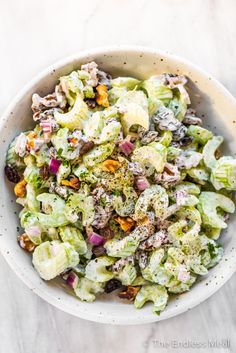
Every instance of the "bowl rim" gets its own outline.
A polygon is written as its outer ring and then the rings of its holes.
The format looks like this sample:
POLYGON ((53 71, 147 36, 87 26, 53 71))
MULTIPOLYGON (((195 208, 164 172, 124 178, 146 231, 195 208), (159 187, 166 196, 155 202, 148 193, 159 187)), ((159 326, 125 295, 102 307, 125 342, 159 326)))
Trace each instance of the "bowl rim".
MULTIPOLYGON (((159 55, 189 67, 190 68, 202 77, 211 79, 212 83, 227 97, 236 108, 236 100, 230 92, 214 77, 188 60, 183 58, 168 51, 156 49, 148 46, 130 45, 113 45, 111 46, 105 46, 97 47, 80 51, 59 60, 42 70, 27 83, 23 87, 14 97, 3 112, 0 121, 0 132, 2 131, 5 123, 5 117, 9 116, 16 104, 22 99, 29 89, 35 85, 40 80, 54 70, 56 70, 76 60, 92 56, 119 52, 124 51, 128 52, 159 55)), ((29 289, 50 304, 59 309, 74 316, 91 321, 102 323, 109 323, 121 325, 141 324, 154 322, 164 320, 176 316, 189 310, 200 304, 211 296, 225 284, 235 272, 236 268, 229 268, 224 277, 218 285, 205 292, 200 299, 191 300, 190 304, 176 308, 170 312, 165 311, 158 317, 156 317, 151 313, 142 317, 138 323, 136 319, 125 317, 119 317, 116 321, 110 316, 103 315, 77 310, 75 313, 70 306, 59 301, 55 301, 55 298, 39 287, 34 286, 29 278, 23 275, 22 271, 17 271, 16 263, 8 256, 6 247, 0 242, 0 252, 3 256, 10 267, 14 272, 26 285, 29 289)))

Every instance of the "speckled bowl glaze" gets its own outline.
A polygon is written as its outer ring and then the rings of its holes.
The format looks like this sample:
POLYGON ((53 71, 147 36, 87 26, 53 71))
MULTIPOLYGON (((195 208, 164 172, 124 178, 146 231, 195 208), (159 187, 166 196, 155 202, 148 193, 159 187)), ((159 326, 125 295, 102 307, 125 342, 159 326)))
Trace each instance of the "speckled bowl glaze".
POLYGON ((122 324, 140 324, 158 321, 175 316, 192 308, 209 297, 215 292, 231 277, 236 267, 236 239, 235 235, 236 217, 232 216, 227 229, 223 234, 220 240, 224 244, 225 254, 220 264, 210 270, 208 275, 201 278, 193 287, 191 291, 171 298, 165 311, 159 316, 152 314, 152 305, 146 305, 143 309, 137 310, 133 305, 120 300, 117 296, 102 296, 92 303, 79 302, 67 289, 63 288, 63 284, 59 279, 48 282, 41 280, 31 263, 31 257, 18 246, 16 239, 19 225, 18 214, 19 208, 15 203, 15 198, 12 191, 12 187, 5 179, 3 170, 6 150, 13 137, 21 131, 27 130, 32 126, 31 97, 34 92, 44 95, 50 92, 54 87, 59 77, 68 73, 82 64, 92 60, 96 61, 100 67, 114 76, 119 75, 125 76, 130 75, 142 79, 147 78, 152 75, 167 72, 183 74, 188 76, 191 95, 193 105, 203 119, 204 125, 216 133, 222 134, 225 138, 225 153, 235 154, 236 150, 236 102, 230 93, 217 81, 187 61, 170 54, 149 48, 116 46, 117 47, 101 48, 79 53, 63 60, 50 67, 41 73, 34 79, 20 92, 7 109, 0 122, 0 145, 1 153, 0 157, 1 169, 0 218, 0 248, 3 255, 13 270, 26 284, 32 291, 56 307, 66 312, 84 319, 105 323, 122 324))

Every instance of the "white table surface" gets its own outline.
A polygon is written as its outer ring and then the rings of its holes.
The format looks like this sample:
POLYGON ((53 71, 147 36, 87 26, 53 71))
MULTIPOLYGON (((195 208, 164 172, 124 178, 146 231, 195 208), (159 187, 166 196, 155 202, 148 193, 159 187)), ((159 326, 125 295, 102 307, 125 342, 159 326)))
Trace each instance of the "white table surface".
MULTIPOLYGON (((202 67, 216 77, 236 96, 236 0, 230 0, 80 0, 0 0, 0 63, 2 69, 0 75, 0 113, 4 109, 13 96, 25 83, 42 69, 57 60, 79 50, 96 46, 115 44, 132 44, 147 45, 170 51, 183 56, 202 67)), ((115 326, 98 324, 75 318, 56 309, 39 298, 27 289, 9 268, 4 259, 0 256, 0 353, 70 353, 145 352, 236 352, 236 302, 235 298, 236 288, 236 275, 220 290, 211 298, 191 311, 169 320, 160 323, 137 326, 115 326), (193 345, 195 341, 201 348, 177 348, 175 341, 193 345), (213 349, 208 346, 208 340, 218 343, 218 348, 213 349), (219 347, 221 343, 228 347, 219 347)))

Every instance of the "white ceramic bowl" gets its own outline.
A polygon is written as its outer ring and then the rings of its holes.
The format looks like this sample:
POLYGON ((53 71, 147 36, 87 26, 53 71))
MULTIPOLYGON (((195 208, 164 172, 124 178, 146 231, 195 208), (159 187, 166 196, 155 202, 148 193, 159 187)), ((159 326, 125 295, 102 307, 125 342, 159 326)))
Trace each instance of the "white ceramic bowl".
POLYGON ((204 277, 194 285, 190 292, 185 293, 170 300, 166 309, 160 316, 153 315, 151 305, 138 310, 118 298, 104 296, 93 303, 81 302, 64 289, 60 280, 48 282, 41 280, 31 263, 31 256, 27 255, 18 245, 16 240, 19 223, 17 214, 19 209, 16 205, 11 185, 5 180, 3 171, 5 155, 8 145, 16 134, 27 129, 32 126, 31 97, 34 92, 44 95, 51 91, 54 87, 58 77, 68 73, 82 64, 94 60, 105 70, 114 75, 133 76, 143 79, 155 74, 166 72, 180 73, 188 76, 190 80, 189 84, 193 105, 203 119, 205 126, 210 128, 213 132, 225 135, 225 152, 236 153, 236 142, 234 138, 236 131, 236 102, 230 93, 217 81, 190 63, 173 55, 151 49, 140 47, 121 47, 102 48, 79 53, 63 60, 50 67, 41 73, 22 90, 10 105, 0 121, 0 145, 1 153, 0 157, 1 171, 0 216, 0 247, 2 253, 11 267, 30 289, 51 304, 64 311, 84 319, 105 323, 126 324, 136 324, 147 323, 165 319, 179 314, 197 305, 213 294, 228 280, 235 270, 236 266, 236 239, 235 235, 236 217, 232 216, 228 228, 220 239, 224 246, 225 254, 220 264, 210 270, 208 275, 204 277))

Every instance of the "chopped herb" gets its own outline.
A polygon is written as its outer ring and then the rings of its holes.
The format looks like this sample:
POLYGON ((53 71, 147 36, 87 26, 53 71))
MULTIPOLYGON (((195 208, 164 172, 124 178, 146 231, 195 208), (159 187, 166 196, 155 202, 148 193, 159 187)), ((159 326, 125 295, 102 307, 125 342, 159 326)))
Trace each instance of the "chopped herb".
POLYGON ((57 152, 59 157, 60 155, 61 157, 61 155, 63 151, 62 147, 61 149, 60 147, 57 152))

